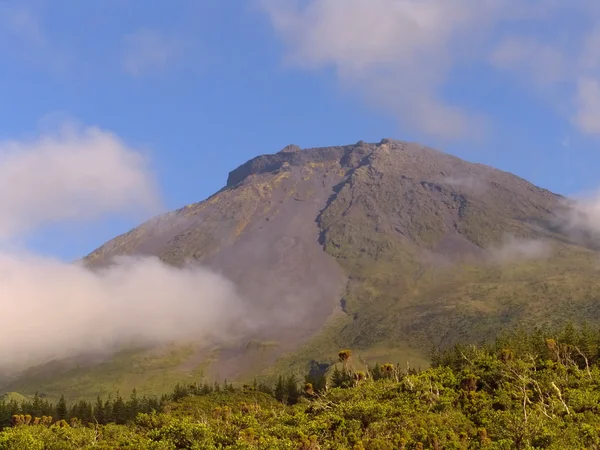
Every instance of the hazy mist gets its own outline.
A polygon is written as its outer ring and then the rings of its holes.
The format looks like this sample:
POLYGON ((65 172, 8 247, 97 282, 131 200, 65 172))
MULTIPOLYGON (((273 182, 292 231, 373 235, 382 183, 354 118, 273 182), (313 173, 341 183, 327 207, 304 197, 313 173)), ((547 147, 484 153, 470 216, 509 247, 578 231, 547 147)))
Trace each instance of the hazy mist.
POLYGON ((155 213, 161 204, 153 175, 143 153, 130 148, 115 135, 100 129, 67 126, 55 134, 43 135, 28 141, 0 142, 0 286, 3 324, 0 328, 0 369, 5 371, 22 368, 58 357, 73 356, 85 352, 113 351, 123 344, 153 344, 188 338, 199 339, 227 334, 243 328, 242 305, 232 283, 221 276, 199 267, 172 268, 153 258, 123 258, 108 267, 92 272, 83 266, 37 255, 28 250, 20 250, 24 238, 48 224, 72 223, 99 218, 106 214, 155 213))
POLYGON ((231 333, 233 324, 240 331, 242 322, 242 306, 232 284, 222 277, 198 267, 178 269, 165 265, 156 258, 125 258, 106 268, 93 272, 81 266, 30 255, 1 254, 0 259, 0 283, 2 291, 4 321, 0 331, 0 359, 2 365, 17 368, 32 363, 38 363, 50 358, 70 356, 86 352, 102 352, 118 349, 121 344, 156 344, 177 340, 212 338, 231 333))

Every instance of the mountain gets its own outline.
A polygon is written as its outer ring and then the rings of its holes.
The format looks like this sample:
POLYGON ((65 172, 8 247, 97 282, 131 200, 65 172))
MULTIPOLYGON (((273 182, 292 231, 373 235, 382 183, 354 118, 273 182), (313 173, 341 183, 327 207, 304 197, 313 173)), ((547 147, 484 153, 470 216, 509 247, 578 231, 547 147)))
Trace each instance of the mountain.
MULTIPOLYGON (((569 320, 600 322, 598 252, 588 232, 575 232, 570 221, 568 200, 509 173, 461 159, 418 144, 386 139, 380 142, 301 150, 292 144, 277 153, 256 157, 231 172, 224 188, 206 200, 153 219, 101 246, 83 260, 91 268, 102 267, 119 255, 153 255, 177 267, 191 261, 211 268, 232 280, 259 317, 266 314, 274 319, 239 343, 208 349, 200 346, 171 349, 167 359, 134 376, 122 358, 117 370, 107 361, 99 373, 111 372, 120 383, 125 372, 138 382, 159 389, 158 379, 201 373, 215 377, 244 380, 258 374, 269 374, 269 367, 304 371, 310 361, 326 364, 340 348, 351 347, 366 361, 381 360, 409 361, 413 365, 426 365, 430 347, 445 347, 460 341, 480 341, 494 337, 508 326, 564 323, 569 320)), ((50 379, 41 368, 4 388, 29 393, 33 379, 56 391, 63 383, 89 383, 96 365, 54 371, 50 379)), ((134 357, 147 362, 148 354, 141 352, 134 357)))

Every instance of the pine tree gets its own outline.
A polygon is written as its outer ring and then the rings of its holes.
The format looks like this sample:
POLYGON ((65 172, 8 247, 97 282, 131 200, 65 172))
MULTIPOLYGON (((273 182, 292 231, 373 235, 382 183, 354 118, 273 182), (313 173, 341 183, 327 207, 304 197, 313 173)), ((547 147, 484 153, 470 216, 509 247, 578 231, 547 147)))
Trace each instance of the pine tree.
POLYGON ((566 345, 570 347, 576 345, 578 336, 574 326, 572 322, 568 322, 560 334, 558 338, 559 344, 566 345))
POLYGON ((135 419, 140 409, 140 403, 137 397, 137 392, 135 388, 134 388, 130 396, 127 406, 128 418, 131 420, 135 419))
POLYGON ((97 396, 96 402, 94 407, 93 410, 93 415, 94 417, 97 422, 102 424, 106 423, 106 420, 104 406, 100 397, 101 396, 97 396))
POLYGON ((74 415, 79 419, 85 424, 89 423, 93 421, 93 415, 92 406, 89 402, 83 401, 78 402, 76 409, 78 413, 74 415))
POLYGON ((587 358, 588 364, 592 364, 596 362, 596 358, 598 351, 597 339, 594 333, 588 325, 587 323, 584 323, 581 328, 578 338, 577 346, 577 350, 583 354, 578 356, 587 358))
POLYGON ((287 395, 286 386, 284 382, 283 376, 279 376, 274 392, 274 397, 279 401, 283 403, 287 403, 287 395))
POLYGON ((325 390, 327 380, 324 374, 307 374, 304 380, 305 384, 309 383, 312 385, 314 392, 321 392, 325 390))
POLYGON ((379 363, 376 363, 372 371, 371 370, 371 375, 374 381, 381 379, 384 375, 380 366, 379 363))
POLYGON ((103 410, 105 423, 110 423, 114 422, 112 403, 110 399, 110 398, 105 401, 103 410))
POLYGON ((31 415, 34 417, 38 417, 42 416, 42 401, 39 395, 40 394, 36 392, 34 396, 33 401, 29 410, 31 415))
POLYGON ((232 383, 229 383, 229 385, 226 378, 224 381, 224 383, 223 390, 227 392, 234 392, 235 390, 232 383))
POLYGON ((331 379, 332 388, 333 387, 345 388, 351 386, 352 380, 348 374, 344 371, 339 370, 339 369, 336 365, 332 374, 331 379))
POLYGON ((297 403, 299 398, 300 394, 296 377, 292 373, 287 379, 285 385, 286 399, 287 403, 291 405, 297 403))
POLYGON ((259 392, 265 393, 269 395, 274 395, 274 393, 272 387, 263 382, 260 382, 257 389, 258 389, 259 392))
POLYGON ((188 388, 184 386, 179 383, 178 382, 173 391, 172 398, 173 402, 181 399, 185 397, 189 394, 189 392, 188 388))
POLYGON ((68 417, 68 410, 64 395, 61 395, 61 396, 56 407, 56 419, 59 420, 66 420, 68 417))
POLYGON ((115 423, 120 424, 124 424, 127 419, 127 415, 126 406, 121 396, 117 392, 117 396, 114 401, 112 407, 113 419, 115 423))

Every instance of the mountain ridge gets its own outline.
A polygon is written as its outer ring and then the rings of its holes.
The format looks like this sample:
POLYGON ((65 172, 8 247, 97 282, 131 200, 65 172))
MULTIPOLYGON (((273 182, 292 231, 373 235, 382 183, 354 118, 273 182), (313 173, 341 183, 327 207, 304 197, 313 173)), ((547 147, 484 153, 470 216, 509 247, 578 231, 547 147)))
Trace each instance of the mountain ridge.
MULTIPOLYGON (((92 269, 109 263, 118 255, 152 255, 175 267, 194 262, 224 275, 235 284, 249 306, 248 320, 260 324, 239 342, 207 347, 199 345, 174 362, 169 376, 202 372, 205 377, 245 380, 257 375, 269 376, 273 369, 303 372, 311 361, 328 365, 339 348, 352 348, 366 360, 407 360, 413 365, 425 365, 429 347, 446 347, 460 341, 490 340, 507 327, 557 324, 581 317, 600 324, 598 252, 574 238, 564 225, 568 199, 519 177, 483 164, 475 164, 419 144, 383 138, 379 143, 360 142, 351 145, 305 149, 290 145, 276 153, 256 156, 230 172, 225 187, 205 200, 154 218, 104 244, 82 260, 92 269)), ((21 384, 10 389, 28 393, 21 384)))
MULTIPOLYGON (((216 267, 247 291, 249 281, 240 276, 240 270, 248 270, 253 278, 264 278, 264 271, 276 270, 282 255, 273 255, 272 265, 260 269, 233 267, 228 259, 247 260, 266 258, 263 253, 247 249, 257 245, 267 252, 280 239, 289 239, 290 250, 298 241, 311 250, 312 259, 322 251, 333 258, 347 278, 333 270, 330 257, 322 270, 339 285, 346 284, 345 293, 338 288, 326 293, 326 297, 338 297, 339 308, 326 308, 310 319, 322 326, 336 310, 351 311, 355 292, 364 288, 365 282, 355 274, 380 265, 382 254, 408 272, 427 274, 430 260, 445 260, 446 264, 482 261, 499 246, 505 245, 506 234, 522 239, 568 239, 556 231, 557 215, 553 212, 562 207, 564 197, 534 185, 522 178, 486 165, 469 163, 459 158, 419 144, 383 138, 379 143, 360 142, 351 145, 302 149, 290 144, 277 153, 257 156, 231 171, 224 188, 206 200, 177 210, 174 217, 189 216, 194 218, 181 227, 175 226, 159 239, 151 231, 145 241, 154 244, 161 241, 164 249, 149 248, 143 238, 130 247, 128 242, 110 241, 108 252, 102 247, 88 257, 92 260, 99 254, 109 255, 147 251, 172 264, 181 264, 188 259, 216 267), (310 235, 295 236, 291 231, 282 232, 303 209, 302 226, 318 224, 310 235), (266 227, 270 230, 268 242, 258 231, 266 227), (396 261, 398 255, 404 255, 402 261, 396 261), (359 263, 366 256, 367 264, 359 263)), ((395 284, 398 290, 407 291, 412 282, 402 282, 399 277, 395 284)), ((295 337, 305 341, 318 326, 295 337)), ((308 277, 303 279, 302 288, 314 281, 308 277)), ((282 275, 293 285, 289 272, 282 275)), ((268 339, 281 338, 276 331, 268 339)), ((310 265, 310 258, 303 263, 310 265)))

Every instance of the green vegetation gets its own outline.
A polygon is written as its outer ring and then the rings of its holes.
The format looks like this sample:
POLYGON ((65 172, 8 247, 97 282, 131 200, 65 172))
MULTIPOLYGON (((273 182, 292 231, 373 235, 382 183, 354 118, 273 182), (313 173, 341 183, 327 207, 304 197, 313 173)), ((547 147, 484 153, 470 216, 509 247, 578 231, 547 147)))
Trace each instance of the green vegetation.
POLYGON ((13 391, 30 396, 37 393, 55 401, 63 394, 69 400, 94 400, 98 395, 107 396, 118 391, 129 392, 135 387, 140 393, 151 395, 160 395, 169 391, 176 383, 190 380, 193 375, 197 375, 196 366, 187 371, 182 367, 193 355, 194 347, 190 345, 172 345, 149 350, 145 349, 125 350, 101 362, 82 364, 56 362, 31 369, 9 385, 3 386, 4 390, 13 391))
POLYGON ((37 390, 55 402, 64 393, 68 400, 87 399, 136 388, 141 395, 163 395, 177 382, 188 383, 204 376, 212 382, 226 378, 247 384, 255 377, 274 384, 280 374, 302 373, 313 360, 324 365, 336 360, 339 348, 351 348, 357 371, 379 362, 401 363, 402 369, 430 367, 429 349, 449 347, 460 342, 479 343, 494 339, 505 329, 520 326, 563 326, 566 322, 600 324, 600 262, 597 246, 558 225, 565 216, 561 198, 510 174, 461 160, 420 146, 394 141, 316 149, 258 157, 233 172, 227 187, 209 199, 155 219, 111 241, 85 259, 92 268, 116 255, 134 254, 150 243, 162 243, 154 254, 175 267, 191 259, 210 266, 213 255, 229 269, 225 273, 252 304, 251 312, 261 322, 288 293, 290 298, 309 286, 315 288, 300 301, 304 319, 282 326, 275 317, 258 333, 245 336, 246 342, 229 342, 221 349, 218 343, 205 354, 184 348, 163 355, 146 352, 120 354, 102 363, 70 368, 42 367, 0 387, 0 392, 15 391, 31 397, 37 390), (501 262, 493 257, 507 235, 548 248, 549 257, 521 254, 501 262), (302 246, 295 248, 281 247, 272 236, 286 236, 302 246), (323 289, 340 274, 340 291, 323 289), (265 248, 268 252, 252 258, 248 248, 265 248), (194 225, 177 232, 182 217, 194 225), (304 268, 316 267, 322 278, 298 266, 301 260, 304 268), (268 288, 277 279, 282 290, 268 288))
POLYGON ((273 387, 258 383, 242 386, 197 384, 176 386, 170 396, 159 399, 138 398, 134 391, 127 401, 119 397, 108 401, 80 402, 67 406, 63 400, 53 405, 38 397, 22 403, 13 400, 0 402, 0 418, 5 428, 0 434, 0 450, 91 449, 301 449, 365 449, 600 449, 600 333, 585 326, 577 329, 569 325, 556 334, 541 330, 530 332, 520 330, 500 336, 494 343, 480 346, 460 345, 432 355, 433 366, 423 371, 405 370, 394 364, 373 365, 357 371, 352 350, 338 351, 338 361, 327 380, 321 373, 308 373, 301 384, 294 376, 280 377, 273 387))

